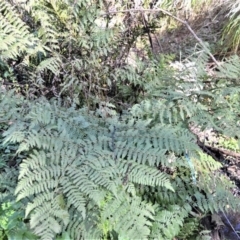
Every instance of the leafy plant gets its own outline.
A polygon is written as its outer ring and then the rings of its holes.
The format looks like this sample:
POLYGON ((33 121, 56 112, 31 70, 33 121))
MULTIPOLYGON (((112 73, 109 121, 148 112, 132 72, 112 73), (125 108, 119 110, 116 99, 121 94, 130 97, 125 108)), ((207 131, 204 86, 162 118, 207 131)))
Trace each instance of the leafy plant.
MULTIPOLYGON (((176 117, 172 119, 171 115, 164 115, 163 122, 154 116, 150 106, 145 110, 138 103, 129 114, 123 114, 120 121, 118 115, 106 116, 88 112, 85 108, 76 110, 72 107, 66 110, 57 100, 48 101, 43 98, 32 102, 21 99, 23 106, 19 112, 18 97, 4 95, 1 102, 1 114, 6 122, 13 118, 10 112, 18 111, 18 117, 4 133, 4 146, 11 144, 18 145, 17 154, 25 156, 20 165, 20 170, 15 192, 18 202, 27 201, 25 217, 30 217, 30 226, 36 234, 43 239, 52 238, 66 229, 73 239, 83 238, 106 238, 108 234, 122 238, 137 238, 141 236, 150 237, 160 233, 164 238, 169 239, 179 234, 185 219, 195 208, 202 212, 215 212, 228 206, 237 207, 238 203, 231 194, 226 192, 233 187, 226 179, 216 173, 214 182, 209 173, 218 169, 220 165, 204 155, 199 154, 200 149, 194 142, 194 136, 183 126, 175 125, 175 119, 180 119, 181 114, 175 111, 176 117), (186 148, 196 171, 197 183, 192 182, 192 170, 184 157, 186 148), (174 214, 178 215, 179 223, 170 219, 175 219, 174 214), (167 229, 163 228, 162 222, 169 224, 167 229), (158 210, 153 207, 152 203, 157 203, 158 210), (179 213, 179 209, 186 209, 179 213), (141 113, 136 109, 142 109, 141 113)), ((181 117, 187 119, 191 116, 195 117, 194 112, 181 117)), ((162 107, 162 115, 166 111, 162 107)), ((145 109, 147 105, 143 102, 145 109)))
POLYGON ((24 221, 24 211, 19 211, 20 204, 6 202, 1 205, 0 232, 0 239, 15 239, 24 240, 37 239, 37 235, 36 237, 29 229, 27 225, 24 221))
POLYGON ((227 138, 221 137, 219 140, 219 145, 226 149, 232 150, 235 151, 239 151, 239 145, 237 140, 233 138, 225 139, 227 138))
MULTIPOLYGON (((176 237, 197 237, 201 218, 204 214, 239 208, 239 200, 232 195, 233 182, 219 173, 221 165, 201 150, 191 128, 195 126, 203 129, 210 127, 222 134, 231 137, 240 137, 239 124, 239 86, 238 81, 240 61, 237 56, 228 60, 219 67, 216 76, 209 76, 205 69, 208 59, 209 49, 196 48, 196 52, 183 62, 183 69, 174 70, 169 64, 167 59, 155 57, 149 54, 144 62, 138 59, 129 65, 127 60, 137 38, 145 34, 146 26, 140 20, 142 15, 137 12, 134 19, 129 12, 121 16, 122 25, 117 21, 111 25, 110 7, 103 1, 40 1, 17 2, 16 8, 12 8, 10 3, 1 0, 2 32, 12 30, 8 32, 9 38, 2 34, 2 39, 9 48, 1 50, 0 55, 5 73, 18 60, 13 69, 17 70, 27 78, 17 79, 17 74, 2 76, 2 84, 6 88, 0 88, 1 157, 0 180, 0 199, 7 217, 4 223, 8 235, 12 229, 8 224, 12 218, 16 231, 14 236, 19 236, 18 230, 23 229, 21 237, 31 233, 31 238, 50 239, 154 239, 160 236, 164 239, 172 239, 176 237), (16 80, 19 86, 30 84, 26 92, 24 88, 6 87, 11 79, 16 80), (7 20, 13 14, 16 21, 7 20)), ((207 238, 207 233, 200 230, 202 236, 207 238)))
POLYGON ((239 13, 240 5, 238 1, 227 1, 227 3, 229 10, 227 14, 227 16, 229 20, 224 29, 222 39, 226 47, 231 49, 235 54, 238 52, 240 41, 239 34, 238 34, 240 30, 239 27, 239 20, 240 22, 239 13))

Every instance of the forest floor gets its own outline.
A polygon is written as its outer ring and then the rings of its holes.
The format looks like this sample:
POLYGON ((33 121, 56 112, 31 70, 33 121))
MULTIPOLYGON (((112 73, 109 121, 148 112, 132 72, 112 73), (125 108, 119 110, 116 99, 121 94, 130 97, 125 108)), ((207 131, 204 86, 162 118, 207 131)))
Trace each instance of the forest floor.
MULTIPOLYGON (((191 12, 187 13, 183 9, 177 10, 175 16, 184 21, 187 20, 188 24, 193 30, 197 37, 198 37, 204 42, 209 44, 213 54, 216 58, 221 57, 226 54, 226 52, 222 44, 222 32, 225 25, 227 21, 227 8, 225 5, 225 1, 221 0, 214 0, 209 4, 201 5, 195 9, 189 10, 191 12)), ((172 23, 171 29, 163 29, 158 33, 153 36, 158 39, 155 42, 156 52, 162 54, 175 54, 176 60, 180 60, 189 55, 189 53, 193 53, 199 43, 194 36, 185 25, 181 23, 171 19, 170 21, 175 21, 175 24, 172 23)))

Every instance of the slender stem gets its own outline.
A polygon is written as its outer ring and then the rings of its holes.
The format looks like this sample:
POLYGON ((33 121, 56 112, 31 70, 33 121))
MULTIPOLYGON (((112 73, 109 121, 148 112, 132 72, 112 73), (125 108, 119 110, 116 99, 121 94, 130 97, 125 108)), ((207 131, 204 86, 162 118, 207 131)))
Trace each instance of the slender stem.
POLYGON ((235 230, 231 223, 224 212, 223 210, 222 212, 229 225, 232 229, 234 233, 235 233, 238 238, 239 240, 240 238, 240 237, 236 231, 235 230))

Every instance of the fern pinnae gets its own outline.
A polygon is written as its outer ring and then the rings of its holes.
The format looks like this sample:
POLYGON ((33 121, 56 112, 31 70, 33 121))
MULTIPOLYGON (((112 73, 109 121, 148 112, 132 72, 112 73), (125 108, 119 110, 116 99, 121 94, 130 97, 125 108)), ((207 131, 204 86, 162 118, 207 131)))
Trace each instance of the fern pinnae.
POLYGON ((25 217, 28 217, 31 212, 37 207, 42 205, 46 202, 51 201, 54 197, 54 192, 46 192, 48 193, 43 193, 40 195, 39 195, 33 199, 33 201, 28 203, 26 209, 25 213, 25 217))
POLYGON ((71 206, 73 206, 81 215, 83 219, 86 217, 86 213, 87 209, 86 208, 87 200, 85 196, 80 192, 79 191, 77 187, 72 187, 70 190, 69 188, 64 192, 66 195, 67 199, 67 203, 68 209, 71 206))

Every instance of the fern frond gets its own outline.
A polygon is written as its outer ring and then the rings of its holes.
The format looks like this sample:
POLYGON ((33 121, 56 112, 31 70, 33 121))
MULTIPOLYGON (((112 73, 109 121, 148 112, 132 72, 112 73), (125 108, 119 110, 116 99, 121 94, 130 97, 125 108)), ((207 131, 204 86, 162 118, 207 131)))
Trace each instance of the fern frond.
POLYGON ((2 42, 0 49, 1 55, 0 55, 2 59, 15 59, 24 53, 32 54, 33 52, 40 51, 44 52, 43 48, 42 48, 40 43, 37 38, 36 38, 30 33, 27 25, 22 21, 17 12, 8 2, 4 1, 0 1, 0 8, 1 12, 0 17, 1 24, 0 29, 1 42, 2 42))
POLYGON ((132 182, 133 183, 142 184, 150 186, 161 186, 173 191, 175 191, 174 190, 171 185, 168 177, 166 174, 155 168, 146 166, 147 165, 138 165, 140 164, 133 162, 135 161, 125 161, 124 166, 120 166, 124 171, 123 175, 125 175, 128 181, 132 182))
POLYGON ((113 199, 106 203, 101 213, 101 217, 106 220, 109 219, 111 225, 111 229, 117 232, 119 238, 132 238, 130 239, 146 238, 150 235, 150 231, 149 227, 153 224, 151 222, 154 218, 154 209, 151 205, 141 201, 140 197, 130 198, 126 198, 125 194, 120 193, 117 198, 113 198, 113 199), (134 217, 132 216, 134 212, 134 217))
POLYGON ((152 227, 151 238, 153 239, 157 238, 164 239, 172 239, 178 235, 182 226, 184 222, 184 218, 188 216, 189 212, 189 208, 186 203, 186 206, 181 207, 177 205, 170 205, 168 209, 164 210, 158 210, 156 214, 155 222, 152 227))

